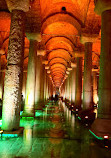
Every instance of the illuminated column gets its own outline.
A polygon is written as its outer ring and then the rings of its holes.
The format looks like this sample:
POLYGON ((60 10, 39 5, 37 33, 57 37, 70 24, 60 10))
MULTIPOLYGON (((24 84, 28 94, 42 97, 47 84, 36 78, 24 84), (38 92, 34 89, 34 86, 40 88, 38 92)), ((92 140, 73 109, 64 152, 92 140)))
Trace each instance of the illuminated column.
POLYGON ((42 55, 38 55, 36 59, 36 68, 37 66, 36 71, 36 79, 35 94, 35 104, 36 108, 35 106, 36 110, 37 108, 44 100, 44 70, 45 70, 43 65, 42 62, 42 55))
POLYGON ((71 98, 73 98, 71 100, 74 104, 75 102, 75 87, 76 75, 76 68, 74 67, 71 73, 72 73, 72 86, 71 87, 72 91, 71 89, 72 94, 71 98))
POLYGON ((46 96, 47 97, 46 95, 47 85, 47 75, 46 77, 47 73, 45 69, 44 72, 44 100, 46 100, 46 96))
POLYGON ((101 32, 101 48, 100 61, 100 65, 99 84, 99 94, 98 113, 98 117, 94 122, 91 128, 92 131, 98 136, 104 138, 104 135, 108 135, 111 139, 111 132, 110 134, 111 128, 111 43, 110 45, 111 41, 111 1, 99 0, 97 0, 96 3, 95 11, 100 14, 101 14, 102 19, 101 32))
POLYGON ((36 109, 38 105, 36 104, 39 104, 40 98, 40 76, 41 64, 42 66, 41 61, 41 57, 39 54, 36 58, 36 80, 35 93, 35 107, 36 109))
POLYGON ((2 55, 6 54, 5 53, 4 49, 0 49, 0 98, 2 101, 3 94, 4 80, 4 76, 5 70, 1 70, 1 59, 2 55))
POLYGON ((68 75, 66 82, 66 99, 70 100, 69 99, 69 77, 68 75))
MULTIPOLYGON (((40 76, 40 99, 42 101, 42 103, 44 102, 44 77, 45 77, 45 66, 43 64, 41 65, 41 76, 40 76)), ((41 63, 42 63, 42 58, 41 58, 41 63)), ((41 56, 42 57, 42 56, 41 56)))
POLYGON ((85 49, 84 64, 84 74, 83 89, 83 109, 88 109, 92 108, 93 104, 92 105, 93 100, 92 89, 92 42, 86 42, 85 45, 85 49))
MULTIPOLYGON (((100 67, 99 84, 99 101, 98 114, 98 118, 104 118, 111 119, 111 87, 111 54, 110 56, 111 50, 111 43, 110 45, 111 39, 111 10, 107 10, 102 13, 102 19, 101 36, 101 48, 100 63, 100 67)), ((110 6, 111 8, 111 5, 110 6)))
POLYGON ((25 70, 23 73, 23 79, 22 86, 22 90, 23 100, 25 100, 26 92, 26 84, 27 76, 27 72, 25 70))
POLYGON ((36 57, 37 45, 37 41, 31 40, 30 40, 30 47, 29 51, 28 66, 27 76, 26 89, 25 104, 24 111, 24 115, 26 116, 30 116, 30 115, 34 116, 34 109, 35 105, 34 107, 35 91, 35 70, 36 62, 35 64, 36 57))
POLYGON ((70 73, 69 76, 68 81, 69 79, 68 83, 69 81, 69 98, 68 98, 71 103, 72 91, 72 73, 70 73))
POLYGON ((98 99, 97 90, 97 78, 96 73, 97 75, 96 71, 93 71, 93 100, 94 104, 97 104, 97 100, 98 102, 97 97, 98 99))
POLYGON ((53 86, 50 79, 48 77, 48 90, 49 96, 50 98, 53 94, 53 86))
POLYGON ((25 24, 24 26, 25 18, 25 14, 20 7, 20 10, 14 8, 10 11, 12 11, 11 16, 11 26, 10 30, 9 43, 7 61, 7 68, 5 76, 4 93, 3 102, 2 121, 2 129, 10 131, 14 129, 18 129, 19 128, 20 114, 20 104, 21 92, 22 84, 21 86, 22 80, 22 72, 23 66, 24 48, 24 32, 25 24))
POLYGON ((48 87, 48 75, 46 75, 46 98, 48 99, 49 98, 48 87))
POLYGON ((81 96, 82 98, 82 57, 78 57, 77 60, 76 76, 76 88, 75 92, 76 90, 75 94, 76 92, 75 97, 75 106, 77 107, 81 107, 82 100, 81 96))
POLYGON ((0 56, 0 99, 2 100, 3 89, 2 78, 1 65, 1 53, 0 56))

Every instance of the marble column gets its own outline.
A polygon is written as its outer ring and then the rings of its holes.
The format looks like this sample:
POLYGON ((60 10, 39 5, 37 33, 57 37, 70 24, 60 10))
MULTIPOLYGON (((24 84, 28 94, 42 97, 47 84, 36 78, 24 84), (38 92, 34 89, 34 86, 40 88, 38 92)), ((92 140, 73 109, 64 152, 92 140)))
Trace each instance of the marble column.
POLYGON ((76 76, 76 83, 75 90, 76 88, 75 93, 75 106, 79 108, 80 106, 81 108, 82 100, 82 57, 78 57, 77 60, 76 76))
POLYGON ((92 85, 92 42, 86 42, 85 45, 85 49, 84 64, 84 73, 83 88, 83 107, 84 111, 86 109, 91 109, 93 106, 93 100, 92 85))
POLYGON ((11 24, 9 40, 9 44, 7 58, 7 68, 5 76, 4 90, 3 103, 2 122, 2 129, 5 130, 12 131, 10 130, 15 130, 19 128, 20 114, 20 104, 22 81, 22 72, 23 66, 24 48, 24 33, 25 23, 24 25, 25 19, 25 14, 22 10, 18 10, 14 9, 16 10, 12 10, 11 17, 11 24))
POLYGON ((35 100, 35 75, 36 63, 36 59, 37 45, 37 41, 33 40, 30 40, 29 56, 28 61, 28 68, 27 75, 26 90, 25 103, 24 110, 24 114, 22 115, 29 116, 34 116, 35 100))

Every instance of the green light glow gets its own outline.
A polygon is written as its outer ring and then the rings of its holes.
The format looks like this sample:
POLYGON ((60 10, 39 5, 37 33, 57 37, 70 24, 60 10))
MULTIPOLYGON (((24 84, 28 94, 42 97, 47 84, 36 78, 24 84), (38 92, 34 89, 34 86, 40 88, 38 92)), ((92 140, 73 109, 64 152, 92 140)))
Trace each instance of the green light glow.
POLYGON ((18 137, 18 134, 6 134, 2 133, 4 134, 0 134, 1 137, 18 137))
POLYGON ((2 125, 2 120, 0 120, 0 128, 2 125))
POLYGON ((44 115, 43 114, 43 112, 41 111, 36 111, 35 113, 35 117, 40 116, 44 115))
POLYGON ((20 117, 22 115, 23 111, 20 111, 20 117))
POLYGON ((81 120, 81 119, 78 115, 78 119, 81 120))
POLYGON ((34 118, 28 117, 22 117, 22 119, 20 119, 20 127, 24 127, 28 125, 33 126, 34 124, 34 118))
POLYGON ((100 140, 104 140, 104 138, 96 136, 91 130, 88 131, 96 138, 100 140))

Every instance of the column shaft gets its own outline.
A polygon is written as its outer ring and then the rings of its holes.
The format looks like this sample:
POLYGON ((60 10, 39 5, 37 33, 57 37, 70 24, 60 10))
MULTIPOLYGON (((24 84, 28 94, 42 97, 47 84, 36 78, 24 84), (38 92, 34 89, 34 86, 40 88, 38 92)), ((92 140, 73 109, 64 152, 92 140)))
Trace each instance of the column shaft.
POLYGON ((110 45, 111 41, 111 10, 107 10, 102 13, 102 20, 101 37, 101 48, 100 63, 100 67, 99 84, 99 101, 98 114, 98 118, 110 118, 111 120, 111 43, 110 45))
POLYGON ((10 130, 17 129, 19 128, 19 124, 20 116, 19 117, 20 109, 20 103, 22 83, 22 71, 23 67, 24 45, 24 14, 26 14, 22 11, 18 10, 14 10, 12 11, 11 20, 11 26, 10 30, 9 43, 7 61, 7 68, 5 76, 4 92, 3 103, 2 122, 2 129, 5 130, 10 130))
POLYGON ((93 97, 92 92, 92 44, 91 42, 87 42, 86 44, 85 42, 85 50, 84 65, 84 74, 83 89, 83 109, 87 109, 92 108, 93 97))
POLYGON ((74 104, 75 102, 75 89, 76 75, 76 68, 73 68, 72 73, 71 71, 72 77, 72 82, 71 80, 72 83, 71 90, 72 88, 71 93, 72 93, 71 98, 71 100, 74 104))
POLYGON ((98 99, 96 98, 98 97, 97 92, 97 78, 95 70, 93 73, 93 100, 94 104, 97 104, 98 99))
POLYGON ((28 64, 27 78, 26 89, 25 103, 24 112, 29 113, 34 113, 34 109, 35 93, 35 65, 36 67, 35 63, 36 55, 37 46, 37 42, 33 40, 31 40, 30 43, 29 55, 28 64))
POLYGON ((76 85, 75 90, 76 88, 75 93, 75 106, 80 107, 81 107, 82 100, 81 96, 82 98, 82 57, 78 57, 77 60, 76 76, 76 85))
POLYGON ((42 64, 42 57, 40 54, 38 57, 37 55, 36 62, 36 80, 35 95, 35 105, 37 110, 38 105, 40 105, 40 102, 43 101, 44 101, 44 68, 42 64))

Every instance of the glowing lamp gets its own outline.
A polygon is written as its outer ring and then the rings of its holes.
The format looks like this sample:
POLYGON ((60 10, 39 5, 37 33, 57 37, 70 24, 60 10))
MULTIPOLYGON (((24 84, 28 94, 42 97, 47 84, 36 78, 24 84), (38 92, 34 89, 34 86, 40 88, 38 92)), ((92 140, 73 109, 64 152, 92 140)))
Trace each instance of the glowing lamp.
POLYGON ((88 116, 85 116, 86 119, 88 119, 88 116))
POLYGON ((105 134, 104 139, 108 139, 110 137, 106 135, 105 134))

